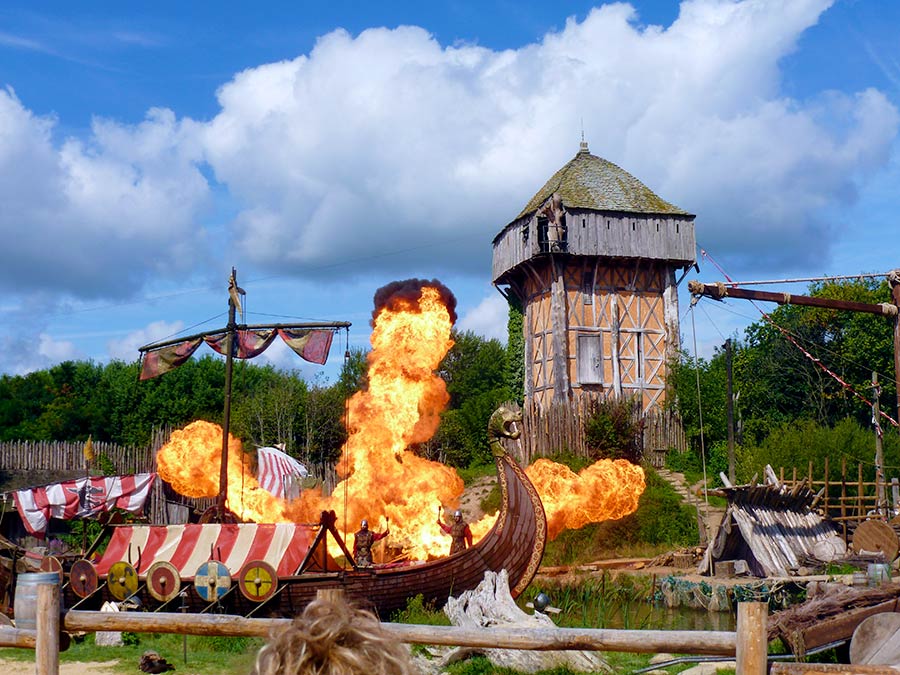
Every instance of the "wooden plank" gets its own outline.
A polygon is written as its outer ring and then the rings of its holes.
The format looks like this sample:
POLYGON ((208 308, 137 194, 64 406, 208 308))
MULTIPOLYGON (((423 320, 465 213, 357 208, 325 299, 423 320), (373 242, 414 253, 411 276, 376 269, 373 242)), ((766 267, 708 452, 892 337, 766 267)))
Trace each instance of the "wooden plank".
POLYGON ((872 606, 853 609, 836 616, 824 620, 813 626, 802 631, 801 636, 802 643, 807 650, 832 642, 851 639, 855 629, 862 621, 870 616, 884 612, 893 612, 897 611, 900 600, 894 599, 872 606))
POLYGON ((831 673, 839 673, 845 675, 897 675, 900 670, 889 666, 867 665, 841 664, 797 663, 774 663, 770 671, 771 675, 819 675, 831 673))

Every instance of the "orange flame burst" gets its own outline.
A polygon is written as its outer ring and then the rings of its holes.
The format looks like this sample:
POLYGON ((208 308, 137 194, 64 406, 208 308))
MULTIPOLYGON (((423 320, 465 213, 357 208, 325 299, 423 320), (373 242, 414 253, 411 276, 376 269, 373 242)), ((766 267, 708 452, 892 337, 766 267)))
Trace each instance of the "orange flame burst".
POLYGON ((635 511, 638 506, 638 501, 645 488, 644 472, 642 468, 623 459, 614 460, 602 459, 576 474, 566 466, 544 459, 539 459, 526 469, 526 473, 539 493, 546 512, 548 523, 548 536, 552 541, 563 529, 578 529, 589 523, 618 519, 635 511))
MULTIPOLYGON (((173 432, 168 443, 161 448, 157 454, 158 474, 180 494, 196 498, 217 496, 219 492, 219 472, 221 465, 222 429, 219 425, 204 421, 195 421, 184 428, 173 432)), ((243 451, 241 442, 229 434, 228 441, 228 477, 226 507, 241 519, 262 522, 282 522, 286 520, 285 508, 286 503, 259 486, 257 479, 250 469, 250 461, 243 451)))
POLYGON ((440 414, 449 400, 445 384, 434 372, 454 342, 449 338, 453 319, 437 288, 424 286, 418 297, 408 297, 382 307, 375 316, 369 356, 368 389, 354 394, 349 403, 349 436, 338 465, 338 473, 345 479, 337 485, 331 499, 333 509, 346 515, 348 527, 354 529, 362 518, 380 522, 383 517, 390 519, 391 546, 400 547, 414 560, 447 553, 449 541, 436 524, 439 505, 456 503, 465 486, 454 469, 418 456, 408 450, 409 445, 429 440, 438 427, 440 414))

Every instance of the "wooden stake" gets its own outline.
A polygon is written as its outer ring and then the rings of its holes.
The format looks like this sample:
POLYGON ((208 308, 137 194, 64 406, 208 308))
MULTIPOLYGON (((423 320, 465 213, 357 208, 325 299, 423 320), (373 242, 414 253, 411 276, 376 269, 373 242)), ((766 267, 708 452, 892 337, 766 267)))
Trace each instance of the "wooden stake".
POLYGON ((60 611, 60 587, 58 579, 56 583, 37 583, 36 642, 35 646, 36 652, 35 661, 36 675, 58 675, 59 671, 60 611))
POLYGON ((767 603, 757 602, 740 602, 738 606, 737 622, 736 665, 736 672, 742 675, 767 675, 767 631, 766 627, 767 611, 767 603))

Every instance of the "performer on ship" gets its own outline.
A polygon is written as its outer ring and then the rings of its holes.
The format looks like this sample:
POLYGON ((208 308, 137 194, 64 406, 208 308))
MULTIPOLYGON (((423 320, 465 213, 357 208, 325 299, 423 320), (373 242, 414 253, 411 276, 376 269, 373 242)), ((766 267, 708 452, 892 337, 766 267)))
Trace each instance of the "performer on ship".
POLYGON ((385 531, 381 533, 376 533, 369 530, 367 519, 362 519, 360 530, 355 533, 354 538, 353 556, 358 567, 369 567, 373 565, 371 549, 374 543, 388 536, 389 532, 389 520, 386 519, 387 526, 385 531))
POLYGON ((461 552, 467 548, 472 546, 473 540, 471 531, 467 523, 463 520, 461 511, 457 509, 454 513, 454 520, 451 525, 447 525, 442 522, 440 518, 441 507, 439 505, 437 523, 442 530, 451 536, 451 545, 449 555, 461 552))

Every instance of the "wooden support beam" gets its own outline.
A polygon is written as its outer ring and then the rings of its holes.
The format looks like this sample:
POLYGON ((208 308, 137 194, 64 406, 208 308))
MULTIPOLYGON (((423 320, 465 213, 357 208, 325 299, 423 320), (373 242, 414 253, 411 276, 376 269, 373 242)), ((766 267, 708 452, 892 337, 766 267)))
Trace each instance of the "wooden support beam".
POLYGON ((9 647, 35 649, 37 632, 36 630, 17 629, 10 626, 0 626, 0 647, 5 648, 9 647))

